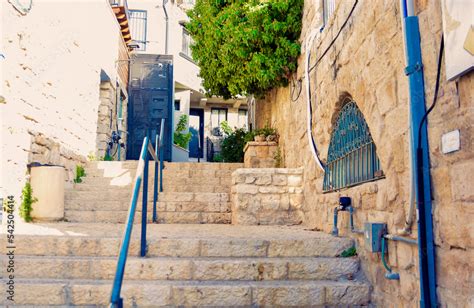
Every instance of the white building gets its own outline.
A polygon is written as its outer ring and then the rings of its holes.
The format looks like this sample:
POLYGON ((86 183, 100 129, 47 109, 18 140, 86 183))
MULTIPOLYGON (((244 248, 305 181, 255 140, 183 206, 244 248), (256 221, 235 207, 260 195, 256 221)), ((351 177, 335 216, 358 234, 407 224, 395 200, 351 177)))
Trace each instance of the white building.
POLYGON ((173 56, 174 72, 175 109, 174 124, 178 122, 179 117, 183 114, 190 115, 189 125, 193 136, 189 146, 190 157, 198 158, 200 142, 204 160, 208 158, 207 152, 212 148, 209 140, 213 140, 214 151, 219 151, 219 130, 217 129, 222 121, 226 120, 231 127, 248 127, 247 120, 247 104, 246 99, 237 99, 225 100, 221 98, 205 98, 199 76, 199 68, 193 60, 190 47, 192 40, 184 26, 188 18, 185 10, 192 8, 194 0, 128 0, 128 5, 130 12, 130 27, 133 41, 140 47, 135 49, 135 53, 154 54, 168 54, 173 56))

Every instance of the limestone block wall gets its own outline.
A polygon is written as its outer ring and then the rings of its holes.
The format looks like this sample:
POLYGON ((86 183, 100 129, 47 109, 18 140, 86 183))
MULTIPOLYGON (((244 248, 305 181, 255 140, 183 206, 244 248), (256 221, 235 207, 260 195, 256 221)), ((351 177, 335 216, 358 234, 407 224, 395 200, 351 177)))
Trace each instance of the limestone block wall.
POLYGON ((2 30, 0 50, 1 93, 5 100, 0 106, 1 144, 1 176, 0 189, 2 194, 13 194, 18 198, 24 183, 28 164, 35 161, 53 164, 64 164, 68 172, 68 179, 72 178, 70 173, 75 165, 85 160, 87 155, 95 152, 97 131, 98 109, 100 102, 100 76, 101 70, 105 71, 111 80, 116 80, 116 63, 119 53, 119 26, 107 0, 95 0, 72 4, 67 1, 34 1, 31 11, 23 16, 7 1, 0 1, 0 26, 2 30))
MULTIPOLYGON (((120 130, 121 141, 126 143, 127 135, 126 133, 127 129, 126 121, 127 117, 127 109, 128 99, 122 96, 122 104, 117 102, 117 91, 121 91, 123 93, 120 88, 118 90, 111 82, 107 81, 105 82, 101 82, 100 87, 100 104, 98 108, 97 131, 96 145, 95 156, 97 158, 101 158, 106 155, 108 147, 108 142, 110 142, 112 137, 112 133, 120 130), (119 112, 118 108, 122 108, 122 115, 121 119, 118 119, 119 112)), ((116 147, 119 145, 115 144, 113 148, 109 151, 109 155, 115 160, 119 160, 119 152, 116 147)), ((120 154, 120 159, 124 160, 126 156, 125 149, 121 149, 120 154)))
MULTIPOLYGON (((388 232, 395 233, 404 226, 409 206, 410 159, 409 152, 408 102, 409 92, 407 78, 404 73, 405 61, 402 28, 398 1, 359 1, 347 25, 321 62, 310 74, 313 106, 313 134, 322 160, 326 161, 331 133, 335 119, 345 97, 351 97, 357 104, 369 126, 385 176, 380 180, 329 193, 323 193, 323 172, 317 167, 310 150, 306 133, 306 97, 303 80, 303 91, 297 99, 290 99, 290 88, 281 88, 268 93, 265 99, 257 101, 256 119, 258 128, 269 123, 280 132, 279 144, 286 167, 293 168, 304 166, 304 224, 330 232, 332 227, 333 210, 340 196, 351 196, 355 210, 355 226, 360 229, 366 221, 388 223, 388 232)), ((433 195, 434 228, 436 249, 438 296, 442 307, 461 307, 472 306, 474 302, 472 278, 474 251, 474 183, 469 179, 474 171, 473 129, 474 74, 470 73, 453 82, 446 82, 443 66, 438 104, 428 118, 428 127, 433 195), (444 155, 441 150, 441 138, 443 134, 456 129, 460 130, 461 150, 444 155)), ((363 269, 374 287, 373 301, 382 307, 416 307, 419 303, 418 247, 400 243, 388 242, 388 264, 400 274, 400 281, 391 281, 384 278, 385 271, 381 263, 380 254, 371 254, 364 248, 362 236, 348 233, 348 213, 340 213, 339 225, 342 235, 355 238, 363 269)), ((437 59, 442 30, 441 1, 415 1, 420 25, 426 99, 428 106, 432 102, 436 73, 437 59)), ((354 1, 338 1, 337 9, 311 48, 311 67, 334 38, 352 8, 354 1)), ((312 28, 319 31, 322 18, 321 1, 309 1, 305 1, 301 42, 306 41, 312 28)), ((304 75, 305 51, 304 46, 298 64, 297 80, 304 75)), ((410 238, 417 238, 416 222, 410 238)))
POLYGON ((290 225, 301 224, 303 221, 303 214, 302 210, 303 202, 303 168, 297 168, 287 169, 283 168, 244 168, 233 171, 232 178, 233 185, 231 189, 232 209, 232 223, 240 225, 290 225))
POLYGON ((277 162, 276 157, 278 150, 278 144, 275 142, 263 142, 249 142, 245 145, 244 150, 244 168, 272 168, 276 167, 277 162))

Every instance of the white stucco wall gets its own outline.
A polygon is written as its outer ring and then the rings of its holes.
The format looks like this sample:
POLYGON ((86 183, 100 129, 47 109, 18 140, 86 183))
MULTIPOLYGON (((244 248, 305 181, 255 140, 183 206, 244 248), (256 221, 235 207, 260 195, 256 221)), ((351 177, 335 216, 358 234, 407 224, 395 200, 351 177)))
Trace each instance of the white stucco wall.
MULTIPOLYGON (((199 91, 201 88, 201 80, 198 76, 200 70, 196 64, 181 56, 180 53, 182 50, 182 36, 183 28, 179 22, 189 20, 184 10, 177 6, 176 2, 167 1, 166 7, 169 18, 168 54, 173 55, 174 68, 174 80, 179 83, 192 90, 199 91)), ((128 0, 128 9, 147 10, 147 32, 146 36, 147 42, 145 51, 137 51, 137 53, 156 54, 165 54, 165 40, 166 22, 161 0, 128 0)))
POLYGON ((5 96, 5 104, 0 104, 1 136, 1 175, 0 189, 3 195, 12 194, 18 196, 24 183, 26 168, 31 150, 33 135, 40 133, 59 144, 61 152, 68 151, 84 157, 95 150, 100 77, 101 68, 114 81, 116 77, 115 61, 118 57, 119 26, 107 0, 85 0, 65 1, 35 0, 30 12, 23 17, 6 1, 0 1, 2 38, 0 52, 6 58, 0 61, 2 75, 0 95, 5 96))

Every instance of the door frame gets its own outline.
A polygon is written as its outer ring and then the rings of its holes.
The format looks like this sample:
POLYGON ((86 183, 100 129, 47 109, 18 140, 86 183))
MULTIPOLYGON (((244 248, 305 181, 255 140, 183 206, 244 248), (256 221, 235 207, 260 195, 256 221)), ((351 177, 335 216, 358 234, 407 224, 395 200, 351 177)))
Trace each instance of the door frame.
POLYGON ((200 108, 190 108, 189 115, 192 116, 199 116, 199 137, 201 146, 199 150, 198 148, 199 154, 199 158, 203 158, 204 138, 204 109, 200 108))

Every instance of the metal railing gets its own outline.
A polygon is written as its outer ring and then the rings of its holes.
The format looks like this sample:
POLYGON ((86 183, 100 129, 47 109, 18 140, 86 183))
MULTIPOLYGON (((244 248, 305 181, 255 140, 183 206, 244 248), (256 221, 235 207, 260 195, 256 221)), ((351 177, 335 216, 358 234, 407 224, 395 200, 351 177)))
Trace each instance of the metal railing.
POLYGON ((142 209, 140 251, 140 256, 145 257, 147 252, 146 235, 147 230, 148 174, 150 155, 155 162, 154 183, 153 210, 153 222, 157 222, 156 203, 158 199, 158 167, 160 170, 159 178, 160 184, 159 192, 163 192, 162 178, 163 180, 163 145, 162 147, 165 120, 161 118, 161 126, 159 135, 156 135, 155 142, 155 150, 153 147, 148 136, 145 137, 143 142, 139 160, 135 177, 134 184, 123 237, 119 252, 115 275, 110 301, 110 307, 123 307, 123 300, 120 295, 124 277, 125 269, 132 232, 134 219, 141 185, 142 183, 142 209))

